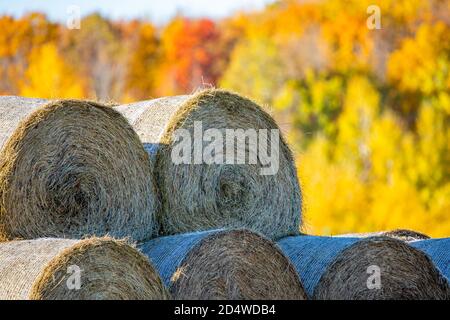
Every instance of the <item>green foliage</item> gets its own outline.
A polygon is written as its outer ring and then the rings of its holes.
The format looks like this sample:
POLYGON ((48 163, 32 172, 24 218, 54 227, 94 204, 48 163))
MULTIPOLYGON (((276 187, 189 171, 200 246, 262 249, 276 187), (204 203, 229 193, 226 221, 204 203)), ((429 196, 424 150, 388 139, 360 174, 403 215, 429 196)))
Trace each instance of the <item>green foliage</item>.
POLYGON ((284 79, 282 62, 278 54, 278 50, 275 44, 268 39, 264 38, 252 38, 241 41, 235 48, 231 56, 231 61, 220 82, 219 85, 224 88, 230 89, 253 98, 263 103, 268 104, 272 103, 272 96, 282 84, 284 79))

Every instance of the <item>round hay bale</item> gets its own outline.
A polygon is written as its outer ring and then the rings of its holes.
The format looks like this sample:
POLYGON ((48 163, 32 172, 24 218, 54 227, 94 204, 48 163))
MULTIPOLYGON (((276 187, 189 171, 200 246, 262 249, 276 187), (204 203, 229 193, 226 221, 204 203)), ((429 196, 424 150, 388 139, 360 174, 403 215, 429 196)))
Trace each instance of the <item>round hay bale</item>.
POLYGON ((113 240, 109 238, 94 238, 83 240, 77 240, 46 238, 47 239, 23 240, 0 243, 0 300, 8 299, 21 300, 27 299, 38 300, 93 300, 116 299, 168 299, 169 295, 158 274, 145 257, 139 251, 122 241, 113 240))
POLYGON ((359 238, 339 238, 303 235, 302 236, 288 237, 282 239, 277 242, 282 251, 290 260, 294 266, 303 284, 308 297, 312 298, 314 290, 319 282, 320 278, 327 268, 339 254, 344 249, 359 241, 359 238))
POLYGON ((272 242, 253 232, 245 230, 217 230, 163 237, 151 240, 140 247, 143 253, 148 256, 160 273, 163 280, 169 289, 174 299, 234 299, 238 300, 271 299, 306 299, 306 295, 295 271, 289 261, 272 242))
POLYGON ((28 239, 43 237, 80 238, 86 235, 102 236, 108 234, 117 238, 130 237, 136 241, 148 239, 157 234, 155 215, 158 204, 149 158, 136 134, 125 118, 113 109, 93 102, 72 100, 49 101, 16 97, 0 97, 0 144, 2 148, 0 152, 0 240, 19 238, 28 239))
POLYGON ((450 288, 448 283, 427 255, 402 241, 386 237, 374 237, 363 239, 343 250, 330 265, 322 276, 314 291, 313 299, 323 300, 407 300, 430 299, 445 300, 450 298, 450 288))
POLYGON ((164 98, 114 107, 125 116, 133 126, 150 155, 161 199, 162 209, 158 217, 161 224, 162 234, 167 235, 218 228, 239 228, 243 227, 259 232, 272 239, 298 234, 301 216, 301 194, 292 154, 280 132, 276 131, 278 139, 271 136, 272 130, 280 130, 273 119, 255 103, 236 94, 220 90, 205 90, 193 95, 164 98), (239 158, 242 163, 238 163, 236 149, 237 143, 227 149, 226 137, 232 137, 230 132, 239 129, 251 136, 251 132, 261 134, 262 138, 245 139, 246 143, 239 158), (258 153, 264 152, 263 143, 267 143, 268 149, 272 142, 278 147, 279 153, 274 153, 279 169, 269 174, 263 170, 269 166, 258 153), (190 163, 175 163, 172 158, 172 152, 178 155, 179 143, 187 140, 175 138, 184 129, 192 141, 191 145, 185 149, 190 163), (208 129, 218 129, 221 138, 201 139, 208 129), (209 154, 206 150, 211 151, 212 145, 219 147, 210 153, 216 157, 213 162, 201 157, 209 154), (227 152, 236 156, 234 163, 230 157, 224 157, 227 152), (265 137, 262 129, 267 130, 265 137), (196 154, 200 156, 196 161, 196 154))
MULTIPOLYGON (((421 291, 425 295, 430 293, 419 286, 429 280, 428 278, 423 279, 424 273, 429 272, 430 280, 429 287, 436 290, 438 297, 442 294, 441 278, 438 271, 424 254, 399 240, 392 239, 386 243, 386 237, 380 238, 357 238, 310 236, 289 237, 279 240, 278 244, 284 254, 290 258, 298 273, 307 293, 310 298, 319 298, 317 291, 318 284, 326 277, 339 281, 348 281, 348 279, 343 280, 343 276, 356 276, 357 269, 363 260, 356 259, 357 263, 353 263, 345 259, 350 271, 343 274, 330 273, 331 265, 340 258, 345 250, 356 251, 361 257, 373 255, 372 251, 378 253, 376 262, 384 261, 379 267, 383 266, 382 284, 386 277, 387 289, 392 283, 391 278, 397 277, 398 283, 404 283, 405 288, 409 286, 421 291), (380 251, 372 250, 370 245, 360 247, 356 245, 362 241, 372 241, 372 239, 382 239, 376 243, 380 251), (414 272, 417 268, 422 270, 416 276, 408 277, 409 272, 414 272), (404 265, 408 268, 417 264, 413 269, 397 269, 397 265, 404 265), (384 274, 384 269, 395 270, 384 274), (386 261, 382 259, 386 253, 386 261), (398 253, 399 259, 394 259, 398 253)), ((443 244, 444 239, 416 241, 411 243, 430 255, 435 261, 436 265, 445 273, 444 267, 446 262, 448 267, 448 251, 444 252, 449 244, 443 244)), ((366 298, 364 289, 355 285, 354 290, 341 298, 358 299, 366 298), (360 297, 349 297, 352 292, 360 297), (354 291, 361 289, 360 293, 354 291)), ((375 262, 365 266, 364 273, 357 275, 364 279, 364 282, 358 282, 361 286, 366 284, 368 279, 367 266, 376 265, 375 262)), ((322 282, 322 290, 320 298, 333 298, 338 299, 339 293, 336 293, 336 297, 326 296, 327 290, 322 282)), ((376 298, 397 298, 386 293, 378 291, 376 298)), ((346 290, 355 283, 346 285, 346 290)), ((401 289, 399 295, 403 294, 401 289)))
POLYGON ((377 236, 385 236, 408 242, 409 241, 428 239, 431 238, 427 235, 413 230, 403 229, 397 229, 390 231, 386 231, 366 233, 356 233, 340 235, 336 235, 336 237, 354 237, 363 238, 377 236))
POLYGON ((414 241, 408 242, 411 246, 420 250, 424 252, 431 258, 433 262, 436 266, 447 279, 450 282, 450 238, 443 238, 441 239, 430 239, 426 240, 414 241))

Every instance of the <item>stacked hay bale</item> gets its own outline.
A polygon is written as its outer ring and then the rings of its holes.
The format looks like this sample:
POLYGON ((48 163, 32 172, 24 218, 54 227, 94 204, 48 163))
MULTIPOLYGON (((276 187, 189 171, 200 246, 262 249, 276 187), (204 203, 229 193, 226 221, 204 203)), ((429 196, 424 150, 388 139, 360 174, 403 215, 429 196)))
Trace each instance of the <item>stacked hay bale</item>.
POLYGON ((450 280, 450 238, 432 239, 427 235, 413 230, 403 229, 395 229, 397 230, 366 233, 358 233, 342 235, 338 235, 335 237, 354 237, 363 238, 377 236, 385 236, 404 241, 413 247, 418 249, 427 254, 432 260, 435 265, 446 278, 450 280))
POLYGON ((159 216, 163 235, 226 227, 245 227, 259 232, 272 239, 298 234, 301 211, 301 195, 292 154, 280 133, 279 128, 272 118, 255 103, 236 94, 220 90, 206 90, 193 95, 164 98, 118 106, 114 108, 123 114, 133 126, 150 154, 160 194, 162 206, 159 216), (247 159, 246 163, 225 164, 224 154, 235 154, 237 144, 230 150, 226 149, 226 137, 229 132, 236 129, 249 130, 267 134, 259 138, 257 146, 251 139, 246 140, 245 149, 238 159, 247 159), (189 154, 190 164, 173 163, 172 153, 176 153, 178 144, 183 140, 177 140, 176 135, 182 131, 192 137, 192 142, 185 151, 189 154), (270 150, 276 158, 278 170, 268 174, 268 164, 261 155, 254 152, 264 150, 264 144, 270 148, 272 142, 280 151, 270 150), (211 150, 211 145, 218 146, 214 151, 214 162, 210 163, 205 162, 200 151, 200 159, 194 159, 200 150, 211 150), (218 129, 223 139, 221 141, 210 136, 206 139, 201 139, 208 129, 218 129), (256 159, 255 163, 249 162, 250 157, 256 159))
POLYGON ((448 283, 427 255, 402 241, 387 237, 353 238, 301 236, 282 239, 278 243, 282 250, 293 262, 309 296, 316 299, 450 299, 450 288, 448 283), (368 283, 372 272, 380 272, 381 286, 371 287, 368 283))
POLYGON ((147 255, 160 273, 164 282, 169 288, 172 295, 175 299, 296 299, 303 300, 306 296, 294 268, 289 261, 277 248, 272 242, 253 232, 242 230, 227 230, 208 231, 157 238, 146 243, 139 248, 147 255))
POLYGON ((450 288, 448 283, 427 255, 420 251, 399 240, 381 237, 364 239, 343 251, 329 267, 317 286, 314 294, 316 299, 384 299, 397 300, 401 299, 416 300, 421 299, 446 300, 450 299, 450 288), (379 268, 379 287, 369 287, 368 282, 369 272, 374 272, 373 267, 379 268))
POLYGON ((111 108, 93 102, 73 100, 49 101, 6 96, 0 98, 0 241, 18 238, 30 239, 42 237, 58 237, 79 238, 85 235, 111 235, 119 238, 130 237, 137 241, 151 238, 157 231, 154 215, 158 208, 154 182, 148 156, 136 134, 123 116, 111 108))
POLYGON ((14 97, 0 97, 0 242, 20 238, 61 237, 0 243, 0 299, 168 299, 167 285, 174 299, 306 299, 308 295, 316 299, 450 299, 449 276, 449 239, 424 240, 428 236, 407 230, 397 230, 372 234, 356 234, 351 237, 329 237, 297 236, 280 239, 278 247, 259 233, 273 239, 299 234, 301 219, 301 194, 292 155, 272 118, 253 102, 238 95, 220 90, 207 90, 192 95, 163 98, 110 108, 93 102, 73 100, 49 101, 14 97), (245 148, 240 154, 235 140, 230 150, 226 148, 229 131, 240 130, 245 135, 249 129, 257 131, 257 141, 249 135, 243 140, 245 148), (128 237, 141 242, 140 249, 145 256, 123 242, 109 238, 93 238, 86 240, 63 239, 106 234, 119 238, 128 237), (191 142, 182 151, 182 159, 189 152, 188 163, 177 163, 172 156, 179 155, 180 137, 191 142), (272 164, 259 153, 262 145, 268 155, 275 156, 277 171, 267 170, 272 164), (369 287, 370 272, 380 272, 381 283, 374 288, 369 287), (205 161, 203 149, 212 152, 214 162, 205 161), (207 134, 209 129, 217 129, 223 139, 207 134), (241 161, 231 163, 224 157, 231 154, 241 161), (159 234, 172 235, 147 241, 159 234), (75 281, 70 270, 82 276, 75 281), (280 151, 271 148, 274 142, 280 151))
POLYGON ((0 299, 88 300, 95 299, 168 299, 169 295, 158 274, 143 255, 125 243, 107 238, 94 238, 86 240, 49 239, 23 240, 0 243, 0 299))
POLYGON ((427 235, 413 230, 401 229, 395 229, 397 230, 359 234, 352 234, 352 236, 362 237, 379 236, 385 236, 390 237, 404 241, 411 245, 413 247, 422 251, 428 255, 436 266, 447 279, 450 279, 450 238, 432 239, 427 235))
POLYGON ((276 242, 282 251, 291 261, 295 267, 309 297, 313 297, 314 290, 318 283, 322 274, 326 271, 327 267, 331 264, 340 252, 360 240, 356 238, 337 238, 329 237, 305 236, 289 237, 284 238, 276 242))

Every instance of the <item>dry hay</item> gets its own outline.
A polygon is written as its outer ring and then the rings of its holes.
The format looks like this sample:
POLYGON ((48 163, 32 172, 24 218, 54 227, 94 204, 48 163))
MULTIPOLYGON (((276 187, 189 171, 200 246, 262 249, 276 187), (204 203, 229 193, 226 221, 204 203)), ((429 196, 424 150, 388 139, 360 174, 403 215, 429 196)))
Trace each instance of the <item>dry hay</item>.
MULTIPOLYGON (((427 284, 431 290, 435 290, 436 295, 429 298, 446 296, 443 292, 442 278, 436 268, 425 255, 402 241, 383 237, 370 238, 309 236, 298 236, 296 237, 287 237, 278 241, 278 245, 286 256, 290 258, 298 273, 307 293, 310 298, 337 299, 342 293, 342 299, 369 299, 365 285, 370 274, 367 274, 367 266, 378 264, 382 269, 382 282, 385 286, 385 290, 393 290, 388 292, 378 291, 374 293, 376 299, 405 298, 412 292, 425 298, 431 293, 422 287, 427 284), (337 274, 331 266, 345 254, 346 250, 361 258, 351 258, 358 263, 353 263, 346 258, 339 266, 340 270, 345 267, 349 269, 337 274), (325 285, 327 281, 335 281, 333 290, 341 285, 349 292, 344 293, 331 291, 325 285), (373 256, 376 258, 369 265, 365 262, 373 256), (363 273, 359 273, 358 267, 364 268, 363 273), (403 284, 406 291, 397 287, 403 284), (323 289, 317 289, 320 281, 323 289), (410 277, 408 273, 418 272, 410 277), (357 280, 360 286, 354 285, 357 280)), ((442 274, 448 274, 450 239, 432 239, 413 242, 411 244, 429 255, 442 274)))
POLYGON ((208 231, 157 238, 146 243, 140 249, 148 256, 160 273, 164 282, 169 288, 172 295, 175 299, 229 299, 243 300, 266 299, 306 299, 306 295, 295 271, 290 262, 272 242, 253 232, 241 229, 239 230, 225 230, 208 231))
POLYGON ((106 234, 120 238, 129 236, 136 240, 148 239, 157 233, 154 217, 158 204, 155 196, 154 183, 148 155, 143 148, 138 137, 124 117, 111 108, 93 102, 73 100, 64 100, 45 103, 45 100, 14 97, 0 97, 0 145, 2 149, 0 155, 0 240, 19 238, 29 239, 43 237, 79 238, 86 235, 102 236, 106 234))
POLYGON ((430 239, 431 238, 427 235, 413 230, 401 229, 395 229, 397 230, 387 231, 379 235, 381 236, 385 236, 405 241, 412 241, 417 240, 430 239))
POLYGON ((282 251, 291 261, 294 266, 309 297, 312 298, 314 290, 322 275, 341 251, 360 240, 357 238, 339 238, 315 236, 301 235, 302 236, 288 237, 282 239, 277 242, 282 251))
POLYGON ((405 300, 434 299, 441 300, 450 299, 450 288, 448 283, 427 255, 402 241, 386 237, 373 237, 363 239, 343 250, 337 257, 322 276, 314 291, 313 299, 328 300, 393 300, 405 300), (378 268, 380 277, 380 287, 370 287, 369 284, 377 284, 370 278, 375 272, 374 266, 378 268))
MULTIPOLYGON (((221 131, 225 142, 225 129, 268 129, 268 146, 270 146, 270 129, 279 129, 273 119, 255 103, 236 94, 220 90, 206 90, 193 95, 164 98, 119 106, 115 108, 129 120, 140 137, 151 157, 162 204, 159 220, 162 226, 162 234, 166 235, 225 227, 234 228, 245 227, 259 232, 272 239, 276 239, 288 235, 298 234, 301 215, 301 194, 293 158, 289 148, 280 133, 279 152, 279 171, 273 175, 261 175, 260 169, 264 167, 259 158, 257 164, 250 164, 248 160, 251 148, 247 142, 245 154, 247 160, 245 164, 176 164, 172 162, 171 154, 176 143, 173 136, 177 129, 187 129, 194 138, 194 121, 201 121, 203 131, 214 128, 221 131)), ((212 143, 203 141, 203 149, 212 143)), ((194 155, 194 142, 190 148, 194 155)))
POLYGON ((418 240, 431 239, 428 235, 412 230, 404 229, 394 229, 396 230, 365 233, 356 233, 340 235, 336 235, 336 237, 354 237, 363 238, 377 236, 385 236, 408 242, 418 240))
POLYGON ((38 300, 88 300, 121 299, 168 299, 169 295, 158 274, 145 257, 139 251, 122 241, 113 240, 109 238, 94 238, 83 240, 77 240, 46 238, 48 239, 23 240, 0 243, 0 300, 8 299, 21 300, 27 299, 38 300))

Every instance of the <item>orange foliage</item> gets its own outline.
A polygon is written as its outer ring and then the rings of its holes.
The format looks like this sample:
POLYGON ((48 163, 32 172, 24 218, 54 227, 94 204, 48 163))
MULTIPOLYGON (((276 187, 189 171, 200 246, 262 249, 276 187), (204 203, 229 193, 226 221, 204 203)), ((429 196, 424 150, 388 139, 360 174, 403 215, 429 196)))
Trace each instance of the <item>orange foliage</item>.
POLYGON ((214 61, 220 57, 216 43, 219 38, 219 31, 214 22, 208 19, 194 20, 178 17, 171 22, 164 30, 162 36, 163 64, 159 76, 159 80, 161 84, 160 92, 164 94, 174 94, 188 92, 205 85, 213 85, 216 81, 219 75, 218 71, 214 67, 214 61))
POLYGON ((155 27, 151 24, 147 23, 133 26, 134 31, 137 35, 137 38, 131 46, 131 54, 128 63, 128 70, 126 80, 126 87, 129 93, 129 95, 135 99, 147 99, 154 94, 154 92, 156 85, 156 70, 159 62, 158 41, 155 27))

